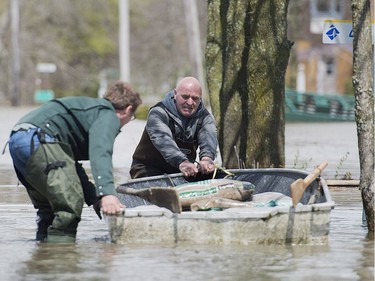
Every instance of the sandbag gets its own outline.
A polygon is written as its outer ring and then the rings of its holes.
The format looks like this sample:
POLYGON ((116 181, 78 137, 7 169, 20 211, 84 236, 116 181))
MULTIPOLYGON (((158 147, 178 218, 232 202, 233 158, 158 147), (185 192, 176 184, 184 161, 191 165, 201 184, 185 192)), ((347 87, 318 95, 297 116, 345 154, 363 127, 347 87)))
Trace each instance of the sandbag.
POLYGON ((244 201, 246 202, 241 201, 223 198, 217 197, 219 198, 213 198, 201 200, 193 203, 190 205, 191 211, 198 211, 221 210, 231 208, 245 208, 254 207, 254 205, 252 201, 244 201))
POLYGON ((292 200, 292 198, 281 193, 277 192, 263 192, 265 193, 261 193, 253 195, 252 200, 253 205, 254 203, 254 207, 267 207, 284 206, 289 207, 293 205, 292 200))
POLYGON ((242 208, 265 207, 269 207, 284 206, 288 207, 292 206, 292 198, 281 193, 275 192, 263 192, 265 193, 253 194, 250 201, 243 202, 236 200, 221 198, 210 198, 197 201, 191 204, 191 211, 196 211, 221 210, 231 208, 242 208))
POLYGON ((252 183, 243 181, 228 179, 213 179, 201 181, 188 183, 176 186, 175 188, 179 195, 181 204, 183 209, 190 209, 191 204, 205 199, 216 198, 223 198, 235 200, 240 201, 246 201, 251 200, 252 193, 254 192, 255 187, 252 183))

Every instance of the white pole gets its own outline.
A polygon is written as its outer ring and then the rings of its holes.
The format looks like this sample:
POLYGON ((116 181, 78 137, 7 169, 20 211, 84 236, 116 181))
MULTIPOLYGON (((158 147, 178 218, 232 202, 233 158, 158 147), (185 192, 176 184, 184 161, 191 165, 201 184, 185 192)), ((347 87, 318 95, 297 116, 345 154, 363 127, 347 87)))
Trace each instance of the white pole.
POLYGON ((120 25, 119 30, 119 39, 120 71, 120 80, 127 82, 130 82, 130 67, 129 44, 129 0, 119 0, 119 21, 120 25))
POLYGON ((196 78, 200 81, 202 88, 202 96, 208 106, 208 97, 205 96, 207 92, 206 87, 205 72, 203 66, 203 58, 201 44, 200 36, 198 15, 196 3, 196 0, 184 0, 185 20, 186 20, 187 34, 189 45, 190 57, 193 64, 193 71, 195 71, 197 76, 196 78))
POLYGON ((297 77, 297 91, 301 93, 305 93, 306 91, 306 78, 305 67, 304 63, 300 63, 298 64, 297 77))
MULTIPOLYGON (((370 2, 372 2, 372 17, 371 22, 372 40, 372 93, 375 100, 375 5, 374 0, 370 2)), ((374 115, 375 113, 375 103, 374 105, 374 115)))
POLYGON ((12 72, 13 90, 13 94, 11 100, 12 106, 18 106, 20 102, 19 85, 20 62, 19 45, 19 0, 11 0, 11 19, 12 41, 12 53, 13 51, 12 60, 12 72))

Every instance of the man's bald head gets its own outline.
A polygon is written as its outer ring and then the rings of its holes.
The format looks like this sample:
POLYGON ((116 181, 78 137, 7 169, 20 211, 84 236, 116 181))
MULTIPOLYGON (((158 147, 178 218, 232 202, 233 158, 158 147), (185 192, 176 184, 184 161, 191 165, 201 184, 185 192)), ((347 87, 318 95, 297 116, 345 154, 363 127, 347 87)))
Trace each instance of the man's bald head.
POLYGON ((187 117, 191 116, 192 114, 196 112, 201 101, 202 93, 200 82, 196 78, 192 77, 183 77, 178 83, 174 91, 175 97, 175 102, 177 110, 184 116, 187 117))

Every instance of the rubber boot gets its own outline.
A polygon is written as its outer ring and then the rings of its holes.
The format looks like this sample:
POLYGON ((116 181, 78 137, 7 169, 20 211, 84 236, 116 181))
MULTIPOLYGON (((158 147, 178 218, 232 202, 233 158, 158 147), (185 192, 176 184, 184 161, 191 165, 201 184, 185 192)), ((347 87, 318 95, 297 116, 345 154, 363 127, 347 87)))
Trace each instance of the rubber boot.
POLYGON ((37 221, 37 225, 36 240, 39 241, 43 242, 46 241, 47 237, 48 229, 51 225, 54 218, 54 214, 50 210, 46 210, 40 209, 42 210, 38 210, 37 214, 38 218, 37 221))
POLYGON ((46 242, 49 243, 75 243, 76 239, 76 235, 72 234, 68 234, 58 230, 54 229, 50 227, 48 230, 48 234, 46 242))

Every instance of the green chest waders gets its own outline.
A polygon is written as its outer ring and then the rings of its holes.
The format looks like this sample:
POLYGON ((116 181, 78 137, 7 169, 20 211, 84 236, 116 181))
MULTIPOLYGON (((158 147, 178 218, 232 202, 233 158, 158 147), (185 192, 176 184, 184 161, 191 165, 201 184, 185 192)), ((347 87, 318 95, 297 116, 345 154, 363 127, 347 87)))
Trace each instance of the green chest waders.
POLYGON ((69 145, 62 143, 55 142, 47 143, 41 141, 40 147, 32 153, 26 167, 26 180, 34 187, 36 192, 28 192, 33 201, 48 201, 55 216, 51 225, 48 230, 47 242, 74 242, 76 235, 78 224, 81 218, 84 198, 80 180, 77 174, 75 163, 72 152, 69 145))

